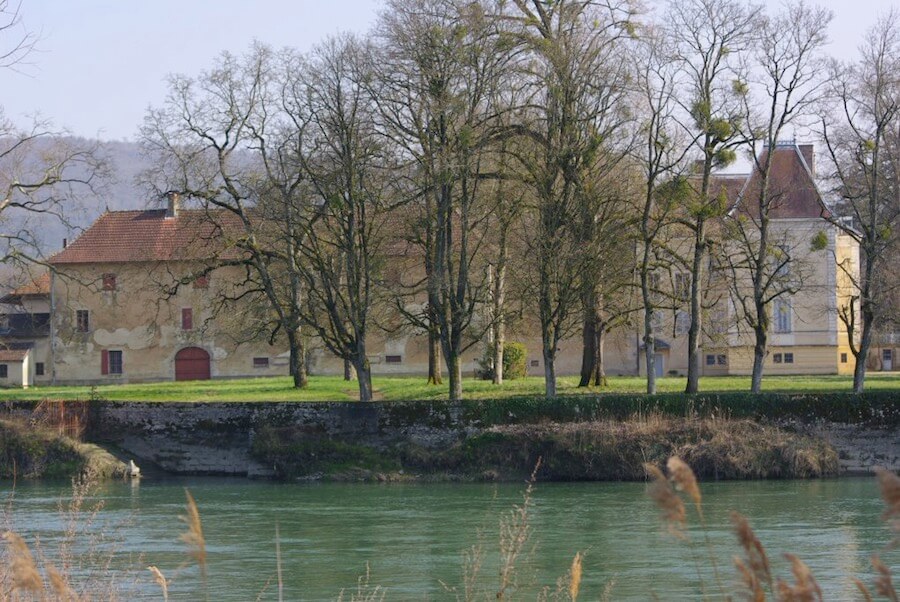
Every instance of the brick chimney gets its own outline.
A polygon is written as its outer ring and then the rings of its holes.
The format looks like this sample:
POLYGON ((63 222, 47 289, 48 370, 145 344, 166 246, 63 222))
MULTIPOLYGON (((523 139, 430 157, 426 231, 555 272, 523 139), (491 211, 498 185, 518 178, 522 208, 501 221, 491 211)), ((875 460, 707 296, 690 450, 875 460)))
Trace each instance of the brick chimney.
POLYGON ((810 144, 799 144, 798 147, 812 175, 814 176, 816 175, 814 158, 814 145, 810 144))
POLYGON ((176 192, 169 192, 167 195, 167 208, 165 218, 173 218, 177 217, 181 206, 180 194, 176 192))

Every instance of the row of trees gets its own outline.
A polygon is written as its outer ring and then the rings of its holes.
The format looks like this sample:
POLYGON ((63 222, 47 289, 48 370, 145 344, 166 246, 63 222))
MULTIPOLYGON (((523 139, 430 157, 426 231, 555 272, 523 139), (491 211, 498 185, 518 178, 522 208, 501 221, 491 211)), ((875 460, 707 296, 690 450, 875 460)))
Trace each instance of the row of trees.
MULTIPOLYGON (((753 391, 760 389, 774 299, 798 292, 798 269, 786 270, 793 254, 771 229, 771 212, 781 194, 770 185, 773 153, 761 152, 802 127, 822 135, 828 158, 822 186, 833 202, 833 224, 858 241, 863 259, 858 301, 840 309, 857 361, 854 389, 862 391, 868 345, 898 277, 883 270, 881 262, 897 239, 898 201, 898 33, 897 15, 886 15, 870 33, 856 62, 845 63, 823 56, 830 12, 798 0, 776 15, 738 0, 673 0, 661 14, 640 14, 628 0, 390 0, 370 36, 334 36, 308 54, 256 44, 242 58, 224 54, 212 69, 196 77, 172 77, 167 103, 149 112, 141 136, 156 168, 146 178, 160 191, 177 191, 207 207, 209 219, 237 219, 242 226, 232 243, 242 249, 247 277, 241 300, 261 299, 267 311, 258 326, 288 339, 295 385, 305 385, 304 340, 309 333, 356 370, 362 401, 372 397, 367 341, 375 328, 413 327, 429 334, 429 382, 441 382, 443 357, 452 400, 461 397, 461 354, 488 337, 501 358, 506 325, 517 315, 540 328, 547 396, 555 392, 558 342, 580 331, 583 342, 582 385, 603 382, 603 336, 624 322, 642 321, 648 392, 655 392, 654 313, 686 301, 690 323, 687 392, 697 392, 710 278, 726 276, 734 313, 754 335, 753 391), (744 152, 760 177, 744 194, 742 218, 727 217, 728 205, 713 176, 744 152), (660 284, 659 276, 675 270, 689 275, 677 294, 660 284)), ((496 361, 493 378, 502 381, 502 362, 496 361)))
MULTIPOLYGON (((657 13, 641 13, 630 0, 389 0, 370 35, 332 37, 308 53, 256 44, 242 57, 224 54, 210 70, 195 77, 173 76, 165 105, 149 111, 141 134, 154 166, 145 180, 159 192, 177 192, 199 204, 242 253, 219 262, 244 268, 245 282, 219 306, 253 308, 244 320, 258 334, 288 340, 295 386, 306 385, 305 343, 312 336, 357 372, 361 400, 372 399, 367 343, 373 332, 411 328, 429 335, 429 382, 440 383, 446 367, 451 399, 462 393, 461 356, 486 338, 491 342, 495 382, 502 382, 502 351, 507 329, 517 319, 540 327, 547 395, 555 394, 558 341, 580 333, 583 344, 581 385, 603 383, 603 336, 622 324, 642 322, 648 393, 655 392, 655 314, 687 305, 689 352, 688 392, 697 392, 705 314, 724 281, 733 313, 754 336, 753 391, 760 390, 773 302, 803 286, 791 249, 772 228, 771 213, 782 192, 770 185, 773 147, 787 132, 808 131, 824 143, 826 158, 821 185, 833 208, 825 217, 860 244, 862 270, 845 267, 859 295, 839 311, 857 361, 853 387, 861 392, 873 331, 888 320, 898 289, 895 268, 900 208, 898 177, 900 25, 896 14, 885 15, 862 42, 859 59, 845 63, 822 55, 830 13, 798 0, 776 15, 737 0, 673 0, 657 13), (760 176, 744 194, 740 220, 731 214, 713 175, 743 153, 760 176), (688 277, 666 285, 664 276, 678 272, 688 277)), ((6 123, 0 146, 0 217, 5 225, 6 261, 34 261, 24 250, 38 246, 20 216, 31 214, 65 215, 63 199, 92 184, 105 168, 92 147, 57 144, 37 162, 25 150, 53 132, 39 123, 23 132, 6 123)), ((14 67, 27 53, 33 38, 18 30, 19 14, 0 1, 1 67, 14 67)))

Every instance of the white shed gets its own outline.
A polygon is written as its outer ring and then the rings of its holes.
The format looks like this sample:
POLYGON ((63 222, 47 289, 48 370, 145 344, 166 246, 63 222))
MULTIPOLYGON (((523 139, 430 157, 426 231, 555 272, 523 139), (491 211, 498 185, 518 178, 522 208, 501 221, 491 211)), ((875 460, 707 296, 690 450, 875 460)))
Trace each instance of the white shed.
POLYGON ((0 349, 0 387, 17 387, 28 388, 32 383, 33 378, 31 366, 31 358, 30 349, 0 349))

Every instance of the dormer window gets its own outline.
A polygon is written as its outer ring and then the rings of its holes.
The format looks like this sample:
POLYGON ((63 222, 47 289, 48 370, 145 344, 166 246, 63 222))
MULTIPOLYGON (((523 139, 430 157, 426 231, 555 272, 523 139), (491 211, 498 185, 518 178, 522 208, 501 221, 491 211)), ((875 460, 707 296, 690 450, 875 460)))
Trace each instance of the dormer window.
POLYGON ((117 283, 116 274, 108 273, 102 275, 102 286, 104 291, 113 291, 117 289, 117 283))

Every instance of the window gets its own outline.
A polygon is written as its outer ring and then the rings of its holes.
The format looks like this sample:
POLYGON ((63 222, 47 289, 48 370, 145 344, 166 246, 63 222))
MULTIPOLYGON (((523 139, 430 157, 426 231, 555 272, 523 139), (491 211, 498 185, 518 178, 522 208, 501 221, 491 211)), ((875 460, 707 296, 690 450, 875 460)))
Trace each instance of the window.
POLYGON ((774 247, 773 252, 773 260, 776 271, 776 276, 782 279, 788 279, 791 273, 790 266, 791 256, 789 247, 787 245, 779 244, 774 247))
POLYGON ((651 326, 654 331, 660 331, 663 327, 665 319, 664 311, 659 310, 653 310, 651 317, 651 326))
POLYGON ((892 349, 883 349, 882 353, 882 357, 883 361, 888 362, 892 362, 892 349))
POLYGON ((193 285, 193 289, 207 289, 209 284, 208 276, 203 275, 198 277, 194 280, 193 285))
POLYGON ((103 290, 108 291, 117 290, 117 284, 116 275, 111 273, 107 273, 102 275, 102 284, 103 290))
POLYGON ((269 357, 253 357, 253 368, 269 368, 269 357))
POLYGON ((89 310, 76 310, 76 331, 79 332, 85 333, 90 331, 90 325, 89 310))
POLYGON ((773 361, 777 364, 781 364, 782 362, 782 354, 780 353, 775 353, 773 357, 773 361))
POLYGON ((386 355, 385 358, 385 362, 388 364, 397 364, 402 363, 402 356, 400 355, 386 355))
POLYGON ((42 362, 37 362, 35 365, 35 375, 38 376, 43 376, 45 373, 45 364, 42 362))
POLYGON ((845 352, 844 352, 840 354, 840 363, 848 363, 848 354, 845 352))
POLYGON ((2 379, 8 378, 8 365, 4 364, 0 364, 0 378, 4 378, 2 379))
POLYGON ((193 325, 192 308, 182 308, 181 313, 181 326, 182 330, 189 331, 193 329, 193 325))
POLYGON ((676 273, 674 280, 674 294, 677 299, 686 300, 690 298, 691 290, 691 281, 690 274, 680 273, 676 273))
POLYGON ((727 356, 723 354, 721 354, 716 356, 716 361, 717 365, 723 365, 721 366, 727 365, 727 356))
POLYGON ((648 274, 648 285, 650 289, 655 291, 660 289, 660 274, 654 272, 648 274))
POLYGON ((792 311, 790 299, 779 298, 774 301, 773 312, 774 333, 792 333, 792 311))
POLYGON ((784 356, 784 363, 789 364, 793 364, 794 362, 794 354, 792 353, 785 353, 784 356))
POLYGON ((540 363, 539 360, 531 360, 530 365, 532 367, 539 367, 540 363))
POLYGON ((711 354, 707 354, 709 355, 706 355, 706 365, 710 366, 715 365, 716 361, 716 356, 711 354))
POLYGON ((101 350, 101 374, 105 375, 114 374, 118 375, 123 374, 123 352, 120 350, 101 350))
POLYGON ((690 314, 685 311, 678 311, 675 318, 675 333, 679 335, 683 335, 688 333, 690 328, 690 314))

